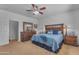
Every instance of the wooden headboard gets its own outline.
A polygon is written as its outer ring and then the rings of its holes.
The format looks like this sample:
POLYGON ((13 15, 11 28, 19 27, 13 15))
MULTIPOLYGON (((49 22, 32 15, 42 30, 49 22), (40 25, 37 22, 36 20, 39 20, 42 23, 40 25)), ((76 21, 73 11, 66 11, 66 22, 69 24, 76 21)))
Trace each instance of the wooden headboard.
POLYGON ((51 25, 45 25, 45 31, 48 32, 48 30, 57 30, 62 31, 62 34, 64 34, 64 24, 55 24, 51 25))

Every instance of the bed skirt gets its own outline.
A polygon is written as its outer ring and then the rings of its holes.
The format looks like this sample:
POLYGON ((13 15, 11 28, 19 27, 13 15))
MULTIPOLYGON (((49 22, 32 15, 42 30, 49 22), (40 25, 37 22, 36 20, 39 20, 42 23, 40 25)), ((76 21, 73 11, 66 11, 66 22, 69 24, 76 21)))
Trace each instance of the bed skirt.
POLYGON ((36 42, 37 41, 32 41, 33 44, 34 42, 34 44, 43 48, 49 51, 56 53, 58 53, 61 48, 63 41, 62 42, 60 45, 60 48, 56 51, 52 51, 52 47, 50 47, 42 43, 36 42))

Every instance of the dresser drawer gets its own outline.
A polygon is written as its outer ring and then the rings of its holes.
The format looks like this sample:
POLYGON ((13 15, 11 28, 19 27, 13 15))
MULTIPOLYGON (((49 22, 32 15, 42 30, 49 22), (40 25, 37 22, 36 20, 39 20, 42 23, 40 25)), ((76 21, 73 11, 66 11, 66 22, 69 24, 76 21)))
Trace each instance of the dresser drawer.
POLYGON ((72 41, 76 42, 76 38, 68 37, 67 36, 65 40, 70 42, 74 42, 72 41))
POLYGON ((72 44, 72 45, 76 43, 77 42, 71 41, 66 41, 67 44, 72 44))

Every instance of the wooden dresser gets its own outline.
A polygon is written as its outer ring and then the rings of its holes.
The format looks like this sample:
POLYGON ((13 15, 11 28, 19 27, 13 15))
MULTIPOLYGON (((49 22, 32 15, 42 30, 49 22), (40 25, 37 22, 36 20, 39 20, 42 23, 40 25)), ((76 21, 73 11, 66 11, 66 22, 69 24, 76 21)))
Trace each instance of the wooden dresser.
POLYGON ((21 41, 23 42, 29 40, 30 40, 34 33, 35 34, 37 33, 34 31, 28 32, 30 31, 25 31, 27 32, 21 32, 21 41))
POLYGON ((77 36, 65 36, 65 38, 64 43, 77 46, 77 36))

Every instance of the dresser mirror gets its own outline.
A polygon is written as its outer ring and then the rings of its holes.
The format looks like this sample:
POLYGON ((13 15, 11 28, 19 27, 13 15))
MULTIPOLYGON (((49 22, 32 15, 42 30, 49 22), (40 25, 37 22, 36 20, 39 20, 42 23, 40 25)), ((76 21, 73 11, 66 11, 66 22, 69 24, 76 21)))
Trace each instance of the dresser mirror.
POLYGON ((33 29, 33 23, 27 22, 23 22, 23 30, 24 32, 28 31, 32 31, 33 29))

